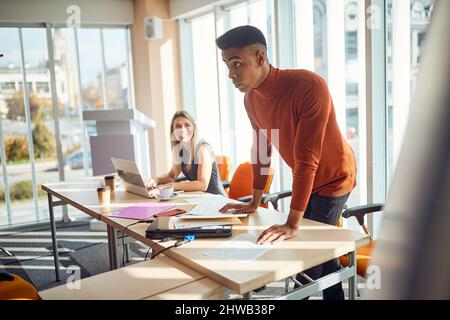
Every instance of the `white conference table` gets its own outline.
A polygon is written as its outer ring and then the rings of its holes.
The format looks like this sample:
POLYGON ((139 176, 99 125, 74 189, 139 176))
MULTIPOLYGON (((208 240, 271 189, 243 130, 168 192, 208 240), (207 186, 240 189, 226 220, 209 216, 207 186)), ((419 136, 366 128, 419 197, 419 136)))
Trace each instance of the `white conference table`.
MULTIPOLYGON (((199 239, 181 246, 164 251, 165 255, 200 273, 248 299, 251 298, 252 291, 272 282, 290 278, 312 267, 341 256, 348 254, 350 263, 347 267, 301 287, 281 297, 283 299, 300 299, 344 280, 349 279, 349 299, 356 298, 356 249, 370 243, 370 238, 365 234, 309 220, 303 219, 298 235, 292 239, 277 244, 259 259, 252 261, 223 260, 206 256, 205 252, 218 246, 231 238, 199 239)), ((107 224, 110 261, 111 270, 118 268, 116 230, 123 231, 129 236, 157 250, 170 246, 175 241, 161 242, 145 238, 145 231, 150 224, 145 223, 133 225, 124 230, 133 220, 110 217, 111 213, 134 203, 160 201, 156 199, 149 199, 117 189, 112 197, 110 206, 99 206, 96 190, 99 178, 88 178, 79 182, 72 182, 45 184, 41 188, 48 193, 48 198, 56 276, 59 281, 59 268, 56 233, 53 211, 53 206, 68 204, 107 224), (54 202, 53 197, 61 200, 54 202)), ((287 214, 259 207, 257 212, 241 219, 242 224, 233 226, 232 239, 246 233, 258 234, 271 225, 285 223, 287 214)), ((187 210, 193 207, 185 199, 190 197, 209 196, 205 193, 195 192, 187 192, 168 202, 187 210)))

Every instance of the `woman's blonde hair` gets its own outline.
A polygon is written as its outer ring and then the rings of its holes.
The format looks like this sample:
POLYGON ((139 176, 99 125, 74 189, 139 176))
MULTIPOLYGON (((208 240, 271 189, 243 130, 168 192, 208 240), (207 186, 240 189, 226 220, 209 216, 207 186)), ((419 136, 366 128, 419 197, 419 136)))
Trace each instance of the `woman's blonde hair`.
POLYGON ((192 168, 192 165, 194 162, 195 157, 200 141, 197 125, 193 117, 185 110, 175 112, 172 118, 170 126, 170 135, 172 151, 173 158, 173 162, 176 166, 180 166, 183 161, 187 166, 186 168, 189 172, 192 168), (174 126, 175 120, 180 117, 184 117, 192 123, 193 127, 193 134, 189 146, 189 150, 183 149, 183 157, 181 158, 180 154, 182 147, 177 139, 174 134, 174 126))

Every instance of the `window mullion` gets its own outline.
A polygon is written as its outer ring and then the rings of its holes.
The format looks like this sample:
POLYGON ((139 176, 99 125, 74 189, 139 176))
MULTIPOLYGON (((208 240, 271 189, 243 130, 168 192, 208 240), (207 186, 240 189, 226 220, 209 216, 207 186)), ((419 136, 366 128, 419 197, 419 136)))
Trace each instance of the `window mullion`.
POLYGON ((103 91, 104 109, 109 109, 108 95, 107 92, 108 89, 107 84, 107 71, 105 59, 104 42, 103 32, 103 28, 101 28, 100 30, 99 28, 100 36, 101 55, 102 67, 102 79, 103 91))
POLYGON ((4 140, 3 129, 3 121, 1 115, 0 116, 0 141, 2 142, 0 147, 3 176, 3 180, 5 188, 4 192, 5 194, 5 201, 8 220, 8 224, 11 225, 12 223, 10 199, 9 187, 7 170, 6 157, 6 153, 4 140))
POLYGON ((32 132, 32 122, 30 108, 28 87, 26 75, 25 62, 25 58, 23 45, 23 41, 22 28, 18 28, 19 36, 21 56, 21 67, 23 83, 23 93, 25 116, 27 125, 28 137, 28 144, 30 163, 31 167, 32 187, 35 207, 36 221, 39 222, 40 220, 39 216, 38 201, 36 174, 34 154, 34 150, 32 132))
POLYGON ((75 54, 76 69, 78 89, 79 101, 79 115, 80 123, 82 130, 82 140, 83 156, 83 160, 84 172, 85 176, 88 176, 89 163, 88 160, 88 147, 86 142, 87 138, 86 126, 83 121, 83 112, 84 108, 82 91, 80 63, 79 52, 78 33, 78 29, 74 27, 75 54))

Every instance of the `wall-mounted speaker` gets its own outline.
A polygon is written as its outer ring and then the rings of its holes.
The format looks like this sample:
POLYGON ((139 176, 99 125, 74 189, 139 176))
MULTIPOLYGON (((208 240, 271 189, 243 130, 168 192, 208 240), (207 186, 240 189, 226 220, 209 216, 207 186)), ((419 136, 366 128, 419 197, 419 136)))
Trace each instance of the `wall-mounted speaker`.
POLYGON ((163 23, 161 18, 153 16, 146 16, 144 19, 144 31, 145 39, 148 40, 155 40, 163 38, 163 23))

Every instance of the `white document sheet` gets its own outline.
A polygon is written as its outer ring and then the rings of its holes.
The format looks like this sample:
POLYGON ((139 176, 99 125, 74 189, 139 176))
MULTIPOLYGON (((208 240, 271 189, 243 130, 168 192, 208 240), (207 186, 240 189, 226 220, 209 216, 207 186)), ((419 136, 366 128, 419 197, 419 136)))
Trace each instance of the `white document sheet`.
POLYGON ((184 200, 196 206, 188 212, 184 217, 188 216, 192 219, 198 218, 200 219, 211 218, 239 217, 245 217, 249 215, 243 213, 235 214, 231 212, 227 213, 222 213, 218 211, 227 204, 233 202, 238 203, 240 202, 218 195, 213 195, 215 196, 210 196, 190 198, 187 198, 184 200))
POLYGON ((211 250, 205 252, 204 255, 222 260, 232 260, 241 262, 246 263, 256 260, 272 249, 274 245, 259 245, 255 243, 258 237, 256 234, 243 234, 231 240, 226 241, 221 245, 211 250))

